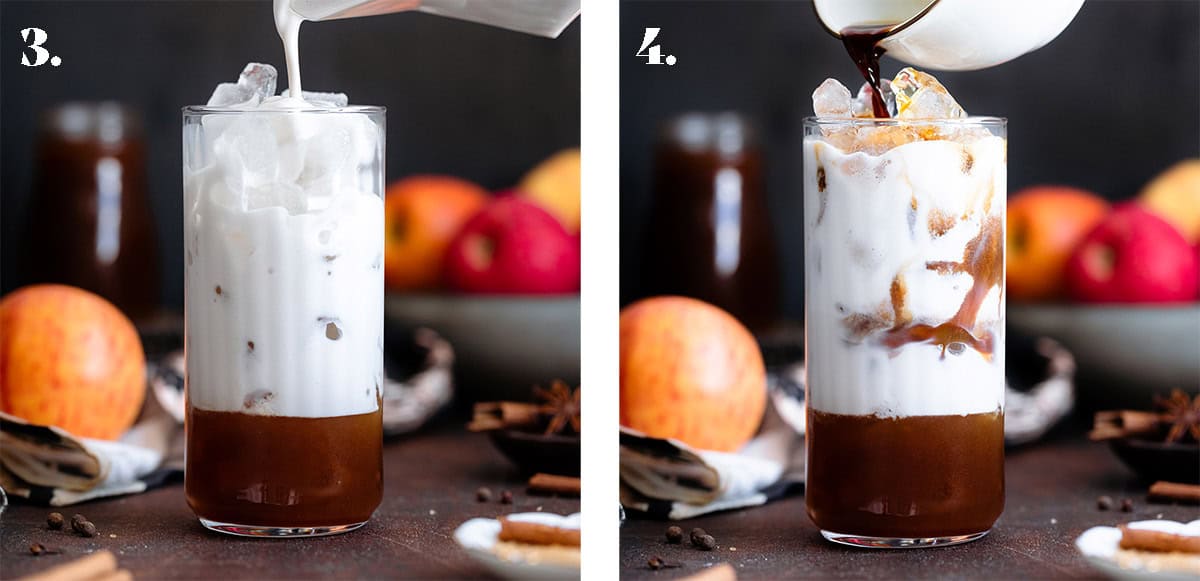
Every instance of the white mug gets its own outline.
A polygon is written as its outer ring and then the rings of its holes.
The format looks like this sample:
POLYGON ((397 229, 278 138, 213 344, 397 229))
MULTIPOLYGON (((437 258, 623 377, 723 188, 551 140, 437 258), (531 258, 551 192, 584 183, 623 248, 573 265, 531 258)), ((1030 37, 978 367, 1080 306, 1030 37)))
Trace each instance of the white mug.
POLYGON ((921 68, 953 71, 982 69, 1003 63, 1044 46, 1060 34, 1081 8, 1084 0, 815 0, 814 4, 818 17, 826 28, 836 36, 846 27, 896 25, 892 33, 879 43, 887 55, 921 68))

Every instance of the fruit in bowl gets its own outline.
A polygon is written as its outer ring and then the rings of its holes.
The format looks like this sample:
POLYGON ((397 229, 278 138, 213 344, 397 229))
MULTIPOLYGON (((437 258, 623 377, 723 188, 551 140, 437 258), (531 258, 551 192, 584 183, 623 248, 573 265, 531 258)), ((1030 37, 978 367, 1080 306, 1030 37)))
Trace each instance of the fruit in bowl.
POLYGON ((439 286, 443 276, 443 258, 451 241, 465 223, 487 203, 489 193, 478 185, 459 178, 441 175, 416 175, 399 180, 387 187, 385 207, 386 222, 385 253, 385 278, 387 290, 400 291, 430 290, 439 286))
POLYGON ((131 426, 141 409, 146 389, 144 353, 140 339, 131 321, 113 305, 101 297, 78 288, 61 285, 35 285, 16 290, 0 301, 0 410, 37 424, 57 426, 77 436, 112 440, 117 438, 131 426))
POLYGON ((1200 159, 1188 159, 1180 162, 1169 168, 1149 183, 1143 190, 1139 197, 1139 202, 1148 209, 1173 225, 1190 244, 1200 247, 1200 159))
POLYGON ((1194 198, 1191 187, 1200 183, 1200 161, 1183 163, 1152 182, 1137 200, 1120 204, 1110 210, 1100 199, 1078 206, 1073 211, 1042 204, 1042 209, 1019 206, 1028 202, 1025 193, 1014 196, 1009 205, 1009 290, 1008 323, 1013 330, 1029 335, 1054 337, 1071 350, 1079 364, 1080 405, 1085 408, 1107 405, 1126 405, 1156 391, 1200 383, 1200 301, 1200 251, 1187 234, 1194 216, 1200 224, 1200 198, 1194 198), (1023 270, 1030 249, 1020 247, 1038 239, 1016 229, 1023 220, 1057 236, 1069 234, 1073 242, 1058 247, 1067 254, 1055 271, 1044 264, 1042 274, 1023 270), (1038 276, 1059 282, 1043 286, 1058 288, 1052 293, 1023 292, 1022 282, 1038 283, 1038 276), (1080 229, 1081 215, 1093 225, 1080 229), (1066 304, 1045 301, 1059 298, 1066 299, 1066 304))
POLYGON ((523 177, 517 188, 524 196, 545 208, 561 222, 568 232, 577 235, 580 231, 581 197, 581 155, 578 147, 561 151, 542 162, 523 177))
POLYGON ((758 345, 751 333, 734 317, 715 306, 690 298, 667 296, 646 299, 623 308, 620 317, 620 424, 654 437, 673 438, 700 449, 734 451, 743 446, 758 430, 765 410, 767 393, 764 362, 758 345))
POLYGON ((580 251, 574 237, 549 213, 538 205, 510 192, 497 196, 465 224, 449 246, 445 260, 445 281, 450 289, 462 292, 490 294, 561 294, 578 292, 580 283, 580 251))
POLYGON ((1013 195, 1008 204, 1007 245, 1007 292, 1012 299, 1020 301, 1050 300, 1062 297, 1064 285, 1063 272, 1065 263, 1079 243, 1109 211, 1109 204, 1094 193, 1081 189, 1063 186, 1035 186, 1023 190, 1013 195))
POLYGON ((390 242, 386 254, 388 290, 385 306, 388 329, 433 328, 455 347, 455 380, 461 400, 509 399, 526 395, 531 385, 553 377, 579 382, 580 324, 580 250, 578 234, 579 184, 578 156, 568 151, 551 158, 528 173, 521 183, 530 189, 490 194, 469 182, 444 176, 405 178, 388 189, 388 241, 403 239, 405 234, 420 234, 408 248, 390 242), (402 199, 393 203, 393 193, 402 199))
POLYGON ((1087 235, 1068 259, 1065 272, 1068 295, 1074 300, 1090 303, 1164 303, 1192 301, 1196 299, 1200 282, 1200 264, 1195 251, 1178 231, 1165 220, 1135 204, 1125 204, 1118 207, 1087 235))

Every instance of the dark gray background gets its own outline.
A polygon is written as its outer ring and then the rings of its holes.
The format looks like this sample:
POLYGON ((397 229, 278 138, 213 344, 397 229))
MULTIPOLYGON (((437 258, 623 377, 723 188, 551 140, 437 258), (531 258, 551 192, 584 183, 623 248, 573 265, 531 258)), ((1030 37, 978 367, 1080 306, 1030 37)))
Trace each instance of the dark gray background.
MULTIPOLYGON (((834 77, 856 90, 862 80, 839 42, 822 30, 808 1, 675 1, 627 0, 621 4, 621 206, 621 291, 623 304, 642 296, 637 275, 650 200, 651 158, 657 123, 674 114, 690 110, 740 110, 757 120, 767 173, 766 190, 779 246, 785 314, 794 320, 803 317, 803 257, 801 225, 801 118, 811 114, 811 91, 827 77, 834 77), (679 59, 675 66, 650 66, 635 55, 646 27, 662 27, 657 43, 679 59)), ((1131 198, 1150 177, 1181 158, 1200 156, 1200 1, 1089 0, 1064 33, 1043 49, 986 71, 936 74, 970 113, 1009 117, 1009 192, 1034 183, 1063 183, 1091 189, 1110 199, 1131 198)), ((885 57, 883 77, 890 78, 904 65, 885 57)))
MULTIPOLYGON (((149 192, 158 232, 166 304, 182 305, 181 106, 204 103, 217 83, 234 80, 247 61, 268 62, 283 70, 282 46, 275 32, 270 1, 0 1, 0 292, 29 282, 19 268, 38 115, 45 107, 62 101, 114 99, 137 106, 144 116, 148 151, 149 192), (64 60, 62 66, 21 67, 21 29, 33 25, 48 31, 47 48, 64 60)), ((556 41, 417 13, 304 24, 300 41, 305 89, 346 91, 354 103, 388 107, 388 180, 416 172, 445 172, 472 179, 494 190, 511 186, 533 165, 558 149, 580 143, 579 22, 572 24, 556 41)))

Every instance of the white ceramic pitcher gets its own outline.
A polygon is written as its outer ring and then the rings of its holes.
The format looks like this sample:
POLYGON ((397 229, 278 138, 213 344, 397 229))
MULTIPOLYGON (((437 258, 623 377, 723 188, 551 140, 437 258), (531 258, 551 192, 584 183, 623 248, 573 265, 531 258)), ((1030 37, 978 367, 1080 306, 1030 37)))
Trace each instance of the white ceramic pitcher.
POLYGON ((580 0, 290 0, 291 9, 307 20, 314 21, 328 20, 415 10, 452 18, 485 24, 531 34, 553 38, 558 36, 580 13, 580 0))
POLYGON ((891 34, 880 43, 887 55, 918 67, 937 70, 976 70, 1003 63, 1044 46, 1056 37, 1073 20, 1084 0, 815 0, 814 5, 819 18, 827 29, 837 37, 840 30, 853 26, 880 26, 895 25, 891 34))

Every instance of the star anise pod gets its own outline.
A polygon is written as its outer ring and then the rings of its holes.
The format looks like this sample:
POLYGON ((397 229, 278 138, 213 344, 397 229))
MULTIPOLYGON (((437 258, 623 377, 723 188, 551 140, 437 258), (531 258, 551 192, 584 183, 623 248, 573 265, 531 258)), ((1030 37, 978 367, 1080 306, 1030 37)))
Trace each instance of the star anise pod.
POLYGON ((1155 396, 1155 407, 1161 409, 1160 421, 1168 425, 1169 429, 1165 442, 1170 443, 1183 440, 1185 433, 1192 435, 1193 439, 1200 441, 1200 395, 1193 399, 1180 389, 1174 389, 1168 398, 1155 396))
POLYGON ((552 416, 544 433, 548 435, 559 433, 569 424, 576 433, 580 433, 581 401, 581 389, 577 388, 572 391, 563 381, 555 380, 552 384, 550 390, 535 386, 534 391, 536 397, 544 402, 538 407, 541 414, 552 416))

